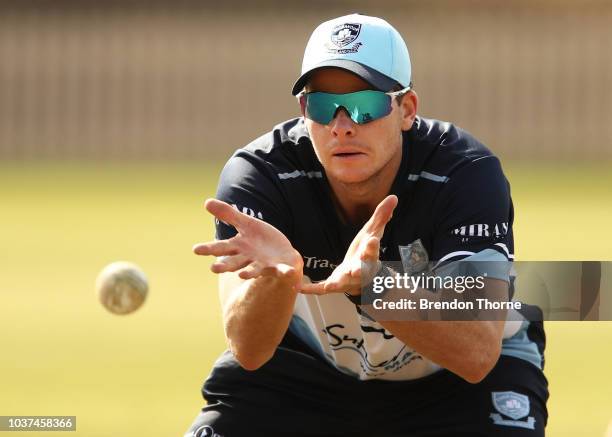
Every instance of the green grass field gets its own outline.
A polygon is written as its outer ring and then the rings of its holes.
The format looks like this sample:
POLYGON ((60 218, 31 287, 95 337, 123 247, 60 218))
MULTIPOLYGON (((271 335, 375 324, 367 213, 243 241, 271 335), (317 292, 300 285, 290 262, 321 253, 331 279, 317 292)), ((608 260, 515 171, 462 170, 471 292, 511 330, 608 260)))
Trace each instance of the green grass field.
MULTIPOLYGON (((213 195, 220 165, 180 164, 4 163, 0 165, 0 388, 0 415, 77 415, 77 432, 52 433, 56 436, 119 437, 125 436, 180 437, 203 404, 198 390, 217 355, 224 349, 215 276, 208 271, 210 261, 191 254, 192 243, 212 238, 212 219, 203 212, 203 199, 213 195), (103 265, 116 260, 128 260, 139 264, 149 276, 151 288, 148 300, 138 312, 127 316, 114 316, 102 309, 94 294, 94 279, 103 265)), ((549 167, 516 165, 505 168, 513 187, 516 212, 515 236, 518 260, 612 259, 612 236, 608 230, 612 219, 612 175, 609 164, 576 167, 552 163, 549 167)), ((602 436, 612 417, 612 380, 609 372, 612 355, 612 322, 551 322, 547 324, 548 343, 546 372, 550 385, 548 436, 602 436)), ((20 436, 41 434, 24 432, 20 436)))

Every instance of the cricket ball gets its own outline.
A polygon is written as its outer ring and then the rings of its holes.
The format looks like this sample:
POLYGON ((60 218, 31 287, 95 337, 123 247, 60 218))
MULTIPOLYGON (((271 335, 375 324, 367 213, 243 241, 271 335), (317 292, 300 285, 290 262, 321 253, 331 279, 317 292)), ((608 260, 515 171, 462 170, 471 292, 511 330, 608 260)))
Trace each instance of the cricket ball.
POLYGON ((101 304, 110 312, 121 315, 131 313, 138 309, 145 301, 148 291, 148 281, 143 271, 136 265, 132 263, 124 261, 118 261, 107 265, 99 274, 96 281, 96 293, 101 304))

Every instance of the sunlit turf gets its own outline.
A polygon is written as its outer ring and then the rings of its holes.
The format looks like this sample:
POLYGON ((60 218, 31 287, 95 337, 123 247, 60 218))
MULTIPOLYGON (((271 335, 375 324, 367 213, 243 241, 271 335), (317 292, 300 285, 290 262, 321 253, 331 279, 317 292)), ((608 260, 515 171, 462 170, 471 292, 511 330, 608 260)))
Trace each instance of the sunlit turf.
MULTIPOLYGON (((0 415, 77 415, 77 433, 53 433, 57 436, 181 436, 203 403, 198 389, 224 345, 215 279, 208 269, 210 262, 191 254, 192 243, 212 238, 212 219, 202 211, 203 199, 214 194, 220 163, 127 163, 100 164, 74 163, 0 163, 0 360, 0 415), (95 277, 104 264, 117 260, 128 260, 139 264, 149 276, 151 287, 149 299, 139 311, 129 316, 110 315, 97 303, 93 288, 95 277)), ((612 236, 608 230, 612 219, 612 175, 610 164, 579 166, 554 164, 508 165, 504 167, 512 185, 516 211, 515 236, 518 260, 612 259, 612 236)), ((612 417, 612 384, 609 373, 612 350, 612 323, 553 322, 547 324, 548 343, 546 372, 550 385, 548 436, 601 436, 612 417)))

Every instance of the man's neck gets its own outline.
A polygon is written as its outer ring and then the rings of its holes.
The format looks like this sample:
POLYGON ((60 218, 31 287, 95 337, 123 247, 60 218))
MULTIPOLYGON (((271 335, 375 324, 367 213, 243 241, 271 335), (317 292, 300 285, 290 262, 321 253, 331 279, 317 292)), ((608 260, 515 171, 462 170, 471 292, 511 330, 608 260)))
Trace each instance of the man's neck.
POLYGON ((340 216, 345 222, 354 225, 362 225, 371 217, 376 207, 390 192, 401 163, 401 159, 397 159, 392 162, 390 162, 380 171, 365 181, 356 183, 345 183, 332 179, 329 180, 335 205, 340 216))

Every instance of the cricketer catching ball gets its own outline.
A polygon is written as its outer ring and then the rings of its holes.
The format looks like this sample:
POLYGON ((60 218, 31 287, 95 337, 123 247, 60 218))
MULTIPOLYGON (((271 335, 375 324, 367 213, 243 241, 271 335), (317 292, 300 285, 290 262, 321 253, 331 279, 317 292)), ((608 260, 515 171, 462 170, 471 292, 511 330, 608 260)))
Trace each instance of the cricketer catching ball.
POLYGON ((96 281, 96 290, 99 300, 106 309, 115 314, 121 315, 130 313, 136 310, 142 305, 146 298, 148 290, 148 281, 143 271, 137 265, 123 261, 119 261, 107 265, 99 274, 96 281))

